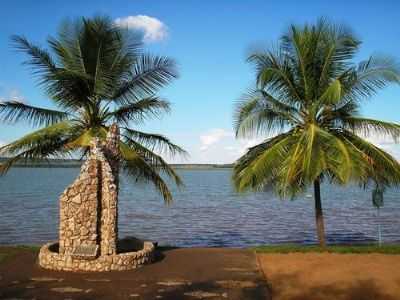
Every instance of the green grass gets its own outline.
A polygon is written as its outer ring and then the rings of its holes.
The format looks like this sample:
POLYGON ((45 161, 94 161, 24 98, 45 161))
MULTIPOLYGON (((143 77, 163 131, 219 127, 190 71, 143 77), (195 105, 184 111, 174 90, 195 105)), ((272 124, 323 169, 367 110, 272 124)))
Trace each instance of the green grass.
POLYGON ((381 253, 384 254, 400 254, 400 244, 388 244, 380 246, 374 244, 362 245, 333 245, 322 248, 316 245, 312 245, 308 246, 304 245, 283 244, 281 245, 270 245, 260 246, 252 248, 254 250, 258 253, 284 253, 282 254, 291 253, 331 253, 354 254, 381 253))
POLYGON ((1 264, 4 260, 5 262, 6 257, 7 259, 7 254, 5 253, 0 253, 0 262, 1 264))
POLYGON ((0 263, 2 263, 11 258, 22 251, 32 251, 34 252, 39 251, 40 247, 39 246, 31 245, 23 245, 19 246, 0 246, 0 263))

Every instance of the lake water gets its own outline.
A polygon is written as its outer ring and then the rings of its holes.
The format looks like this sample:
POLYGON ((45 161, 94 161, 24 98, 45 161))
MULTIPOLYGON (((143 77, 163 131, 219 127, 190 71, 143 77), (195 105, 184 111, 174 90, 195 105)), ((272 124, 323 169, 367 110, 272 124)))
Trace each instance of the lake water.
MULTIPOLYGON (((119 222, 120 236, 133 236, 157 241, 163 245, 188 246, 226 246, 241 247, 264 244, 291 242, 302 243, 312 243, 316 242, 313 198, 309 193, 293 201, 280 200, 270 192, 247 193, 241 196, 233 191, 230 180, 231 169, 213 169, 209 170, 178 170, 186 186, 181 190, 173 189, 175 200, 170 207, 165 206, 161 198, 150 185, 138 184, 122 176, 119 205, 119 222)), ((36 244, 58 239, 58 199, 63 190, 72 182, 79 172, 79 168, 16 168, 0 179, 0 244, 36 244)), ((328 241, 337 243, 352 242, 370 242, 376 240, 378 221, 371 200, 371 192, 362 190, 357 187, 340 187, 323 184, 322 189, 323 203, 328 241)), ((381 223, 384 242, 393 242, 400 241, 400 191, 392 189, 385 192, 385 205, 381 210, 381 223)))

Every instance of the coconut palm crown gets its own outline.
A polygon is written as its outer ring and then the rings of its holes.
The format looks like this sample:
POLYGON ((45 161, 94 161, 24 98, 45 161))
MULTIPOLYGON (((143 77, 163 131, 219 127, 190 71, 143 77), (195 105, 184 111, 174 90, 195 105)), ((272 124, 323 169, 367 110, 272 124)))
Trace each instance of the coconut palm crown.
POLYGON ((336 26, 322 19, 313 25, 291 26, 286 34, 282 36, 276 48, 253 52, 247 59, 256 67, 256 88, 250 91, 238 102, 234 118, 237 137, 252 137, 256 135, 267 137, 263 142, 249 149, 235 164, 233 178, 234 184, 238 191, 256 190, 272 188, 282 197, 294 197, 312 185, 314 189, 317 231, 320 245, 325 246, 324 224, 320 193, 320 182, 327 181, 343 185, 353 181, 364 187, 373 181, 381 186, 396 185, 400 183, 400 166, 397 160, 372 143, 362 138, 369 134, 376 134, 388 136, 396 140, 400 134, 400 125, 368 118, 360 116, 360 104, 390 83, 399 81, 399 67, 391 58, 380 56, 372 56, 358 64, 352 63, 361 43, 345 26, 336 26))
POLYGON ((0 154, 10 157, 1 167, 2 172, 6 172, 15 162, 22 160, 62 156, 78 153, 85 157, 90 142, 93 137, 104 139, 111 124, 116 123, 120 127, 121 133, 120 149, 121 153, 121 165, 125 171, 136 179, 153 182, 167 203, 173 199, 171 193, 160 173, 166 173, 179 186, 182 182, 175 172, 161 157, 162 153, 177 154, 185 154, 185 151, 162 135, 145 133, 134 128, 150 117, 157 117, 170 109, 170 104, 156 95, 157 91, 177 77, 175 62, 169 58, 151 55, 143 53, 141 41, 127 30, 117 27, 108 17, 96 17, 89 19, 82 18, 76 21, 67 21, 62 24, 56 37, 49 37, 47 41, 49 50, 31 44, 25 37, 13 36, 12 41, 17 49, 27 54, 30 58, 24 63, 31 67, 33 72, 39 79, 39 84, 57 109, 41 108, 14 101, 0 102, 0 120, 11 123, 26 121, 39 129, 1 148, 0 154))

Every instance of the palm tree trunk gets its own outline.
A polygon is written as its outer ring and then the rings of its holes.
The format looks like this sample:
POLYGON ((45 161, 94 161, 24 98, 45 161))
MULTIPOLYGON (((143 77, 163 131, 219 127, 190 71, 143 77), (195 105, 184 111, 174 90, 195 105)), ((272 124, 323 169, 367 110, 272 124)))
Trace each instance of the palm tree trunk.
POLYGON ((315 204, 316 224, 317 232, 319 244, 322 247, 326 247, 325 237, 324 220, 322 206, 321 202, 320 187, 320 182, 318 178, 314 182, 314 192, 315 204))

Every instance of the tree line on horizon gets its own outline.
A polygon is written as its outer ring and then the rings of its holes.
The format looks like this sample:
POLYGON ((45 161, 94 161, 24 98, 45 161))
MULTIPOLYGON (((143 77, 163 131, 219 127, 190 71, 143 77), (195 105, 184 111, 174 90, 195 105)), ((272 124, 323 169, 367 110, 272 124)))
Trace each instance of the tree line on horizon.
MULTIPOLYGON (((360 115, 361 104, 389 84, 400 83, 400 66, 394 58, 383 56, 372 56, 357 64, 353 61, 362 44, 348 27, 331 23, 325 19, 319 19, 316 23, 290 26, 274 47, 253 51, 246 60, 255 67, 255 86, 237 102, 233 118, 236 138, 263 137, 264 141, 248 150, 234 165, 232 182, 238 192, 272 189, 283 198, 293 198, 313 186, 318 241, 321 246, 326 246, 320 184, 327 182, 343 185, 353 181, 363 187, 374 185, 377 192, 400 183, 400 165, 395 158, 378 147, 364 139, 365 135, 376 133, 392 137, 396 142, 400 134, 400 124, 366 118, 360 115)), ((117 26, 107 17, 96 17, 61 23, 57 36, 47 38, 48 49, 38 47, 22 36, 12 36, 14 49, 26 54, 28 59, 23 63, 31 67, 32 72, 56 109, 42 108, 14 101, 0 102, 0 120, 7 123, 26 122, 38 129, 0 148, 0 155, 9 157, 0 165, 0 172, 5 173, 17 162, 52 157, 67 157, 73 153, 85 158, 91 140, 95 137, 104 139, 111 124, 117 123, 121 130, 121 166, 132 179, 153 183, 168 204, 172 201, 172 195, 161 174, 166 174, 180 187, 182 180, 170 165, 162 158, 163 154, 186 156, 187 152, 163 135, 138 131, 136 126, 170 111, 170 102, 157 96, 157 92, 179 76, 175 61, 168 57, 152 55, 144 51, 142 42, 126 29, 117 26)))

